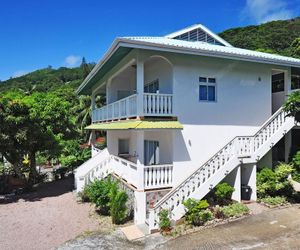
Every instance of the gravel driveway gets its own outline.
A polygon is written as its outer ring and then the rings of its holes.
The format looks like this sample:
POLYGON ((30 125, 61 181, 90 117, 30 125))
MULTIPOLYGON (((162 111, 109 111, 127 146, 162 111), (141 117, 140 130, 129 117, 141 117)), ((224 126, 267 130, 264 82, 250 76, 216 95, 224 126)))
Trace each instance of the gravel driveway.
POLYGON ((87 231, 99 230, 99 223, 97 219, 91 218, 92 210, 89 204, 78 204, 72 192, 72 178, 58 181, 42 185, 38 191, 20 197, 16 200, 7 204, 0 204, 0 250, 12 249, 14 250, 23 249, 50 249, 59 245, 87 231))

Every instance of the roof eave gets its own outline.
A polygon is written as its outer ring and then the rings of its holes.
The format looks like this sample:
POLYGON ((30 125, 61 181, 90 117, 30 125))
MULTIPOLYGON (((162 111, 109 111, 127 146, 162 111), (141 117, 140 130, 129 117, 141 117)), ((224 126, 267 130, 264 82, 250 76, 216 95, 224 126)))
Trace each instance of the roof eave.
POLYGON ((77 96, 83 93, 84 88, 88 83, 97 73, 101 68, 114 53, 119 47, 124 47, 142 49, 150 49, 160 51, 164 51, 177 53, 198 55, 210 57, 224 58, 227 59, 239 60, 277 65, 292 67, 300 67, 300 63, 286 62, 282 60, 274 60, 266 58, 257 58, 250 56, 244 56, 235 54, 229 55, 223 52, 209 51, 202 50, 200 49, 186 48, 169 45, 161 44, 156 44, 148 42, 143 41, 131 40, 127 38, 116 38, 107 52, 103 57, 84 80, 82 84, 80 85, 76 91, 77 96))
POLYGON ((88 83, 97 73, 100 69, 116 50, 120 47, 119 44, 121 39, 117 38, 113 41, 113 42, 109 49, 104 55, 102 58, 96 65, 93 69, 84 80, 81 85, 80 85, 76 91, 76 94, 80 96, 84 88, 88 83))
POLYGON ((270 64, 275 65, 300 67, 300 62, 298 63, 289 62, 281 60, 272 59, 264 58, 249 56, 244 56, 235 54, 229 55, 227 53, 216 51, 206 51, 201 49, 187 48, 179 47, 170 45, 160 44, 156 44, 148 42, 126 39, 119 39, 123 41, 123 45, 131 48, 148 49, 171 52, 197 55, 210 57, 214 57, 228 59, 248 61, 253 62, 270 64))

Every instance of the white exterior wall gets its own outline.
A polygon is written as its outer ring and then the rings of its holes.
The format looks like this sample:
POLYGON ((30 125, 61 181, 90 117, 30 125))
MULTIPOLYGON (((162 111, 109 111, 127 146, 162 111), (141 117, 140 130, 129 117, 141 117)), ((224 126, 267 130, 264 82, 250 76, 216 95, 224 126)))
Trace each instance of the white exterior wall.
POLYGON ((107 103, 111 103, 114 102, 118 100, 117 95, 118 91, 122 90, 123 91, 129 91, 133 92, 136 88, 136 76, 135 71, 133 68, 129 68, 126 72, 122 73, 111 80, 109 84, 107 86, 107 103))
POLYGON ((280 92, 277 92, 272 94, 272 113, 274 113, 281 107, 284 102, 286 98, 286 95, 284 91, 280 92))
MULTIPOLYGON (((172 135, 172 131, 144 131, 144 140, 152 140, 159 141, 160 152, 159 159, 161 164, 169 164, 173 162, 172 135)), ((116 155, 118 155, 118 139, 129 139, 129 154, 133 156, 137 154, 137 135, 136 131, 127 131, 107 131, 107 144, 109 153, 116 155)))
POLYGON ((121 139, 129 139, 129 154, 131 155, 135 155, 136 151, 136 133, 133 132, 135 131, 127 131, 123 130, 125 131, 107 131, 107 146, 109 153, 114 155, 118 155, 118 140, 121 139))
MULTIPOLYGON (((139 55, 144 62, 144 83, 146 84, 158 78, 160 82, 160 93, 173 93, 173 107, 175 115, 183 126, 183 130, 170 131, 172 139, 164 138, 164 134, 157 131, 151 131, 150 136, 145 133, 145 138, 153 139, 157 135, 159 139, 161 148, 160 158, 162 162, 173 159, 174 170, 173 175, 175 186, 216 153, 220 149, 236 136, 253 135, 258 129, 272 114, 272 104, 271 81, 272 69, 289 70, 284 67, 255 63, 197 56, 162 53, 151 51, 140 51, 139 55), (199 76, 216 78, 217 102, 199 102, 199 76), (159 58, 157 54, 166 58, 171 64, 159 58)), ((134 155, 136 147, 136 141, 134 132, 126 131, 109 131, 108 136, 108 148, 111 153, 118 154, 118 138, 130 138, 130 154, 134 155)), ((273 164, 270 155, 264 158, 269 165, 273 164)), ((122 85, 117 84, 116 90, 122 85)), ((110 86, 109 92, 113 91, 110 86)))
POLYGON ((172 67, 168 62, 163 59, 158 57, 153 57, 155 58, 151 58, 145 62, 144 67, 144 83, 145 85, 150 83, 157 79, 159 79, 159 87, 160 93, 168 94, 172 94, 172 75, 173 75, 172 71, 172 67))
POLYGON ((173 145, 174 149, 174 177, 175 183, 183 180, 192 172, 199 167, 236 136, 253 135, 258 129, 272 114, 271 71, 273 66, 255 63, 201 57, 187 56, 173 56, 171 60, 174 64, 174 81, 173 85, 174 99, 174 111, 179 120, 184 126, 183 131, 179 132, 174 137, 173 145), (217 83, 216 92, 216 102, 199 102, 199 76, 216 78, 217 83))

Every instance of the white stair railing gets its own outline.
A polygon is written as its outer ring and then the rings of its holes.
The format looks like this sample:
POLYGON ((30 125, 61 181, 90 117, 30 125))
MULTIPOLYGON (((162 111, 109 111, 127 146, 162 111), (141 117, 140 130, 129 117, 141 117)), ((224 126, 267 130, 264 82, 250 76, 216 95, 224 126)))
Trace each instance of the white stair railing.
POLYGON ((79 167, 75 170, 75 182, 76 190, 77 192, 81 192, 85 186, 89 184, 94 180, 98 178, 103 178, 111 172, 110 164, 109 164, 111 160, 111 157, 107 149, 104 149, 96 155, 84 163, 79 167))
POLYGON ((287 124, 286 128, 289 130, 293 127, 294 119, 286 117, 286 113, 281 108, 266 121, 254 136, 242 136, 236 137, 226 145, 205 163, 188 177, 184 181, 174 188, 155 205, 154 208, 149 211, 148 225, 150 230, 158 228, 159 213, 162 209, 166 209, 170 212, 172 219, 179 219, 182 214, 177 214, 182 212, 182 202, 191 197, 198 190, 205 186, 206 190, 204 191, 199 199, 203 198, 218 182, 223 180, 218 177, 215 182, 210 180, 215 176, 224 169, 228 164, 232 164, 231 168, 226 169, 233 169, 239 165, 242 158, 251 158, 259 150, 267 144, 267 142, 271 144, 271 139, 277 136, 277 141, 285 135, 281 131, 285 124, 287 124), (208 187, 206 182, 210 183, 208 187))

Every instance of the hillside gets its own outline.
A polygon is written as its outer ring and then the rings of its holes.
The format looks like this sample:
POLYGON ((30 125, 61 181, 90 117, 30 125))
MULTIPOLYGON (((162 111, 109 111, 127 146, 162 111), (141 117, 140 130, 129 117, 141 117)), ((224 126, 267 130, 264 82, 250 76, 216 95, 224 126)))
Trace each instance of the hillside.
POLYGON ((300 41, 294 42, 297 38, 300 38, 300 17, 288 20, 280 21, 274 21, 259 25, 255 26, 254 25, 240 28, 229 29, 219 34, 221 37, 236 47, 278 54, 286 56, 300 57, 300 41))
POLYGON ((21 89, 28 92, 36 91, 41 92, 52 90, 57 87, 68 85, 74 88, 74 89, 78 87, 88 73, 93 68, 94 64, 83 63, 80 67, 72 68, 61 67, 57 69, 54 69, 50 67, 43 69, 37 70, 25 75, 7 80, 0 83, 0 92, 8 90, 13 88, 17 89, 21 89))

